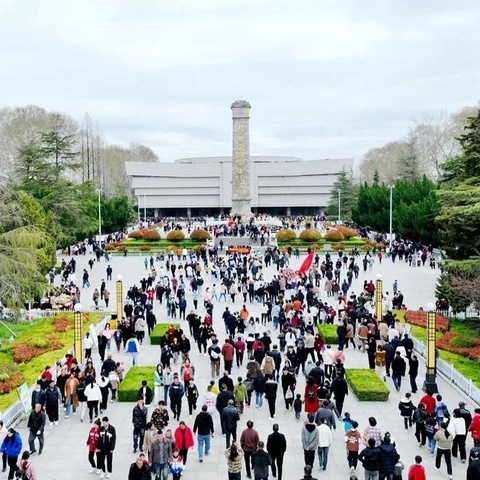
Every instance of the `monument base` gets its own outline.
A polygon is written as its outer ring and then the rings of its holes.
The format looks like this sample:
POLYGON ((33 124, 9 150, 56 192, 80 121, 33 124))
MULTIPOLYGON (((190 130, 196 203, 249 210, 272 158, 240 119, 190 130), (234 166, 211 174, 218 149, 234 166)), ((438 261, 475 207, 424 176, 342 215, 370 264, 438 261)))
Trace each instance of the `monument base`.
POLYGON ((244 200, 237 199, 232 201, 232 205, 231 214, 233 216, 241 216, 242 220, 243 221, 250 218, 252 214, 251 209, 251 203, 250 199, 244 200))

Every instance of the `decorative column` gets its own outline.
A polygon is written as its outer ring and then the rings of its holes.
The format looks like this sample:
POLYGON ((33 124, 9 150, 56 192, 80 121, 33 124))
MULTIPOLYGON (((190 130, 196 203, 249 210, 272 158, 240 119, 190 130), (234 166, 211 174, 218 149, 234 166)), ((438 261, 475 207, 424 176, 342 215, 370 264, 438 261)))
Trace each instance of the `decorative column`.
POLYGON ((383 282, 382 278, 380 274, 379 273, 376 277, 375 300, 375 309, 377 322, 378 322, 382 321, 383 315, 383 282))
POLYGON ((84 364, 83 334, 83 317, 82 319, 83 308, 81 304, 77 303, 74 307, 74 356, 80 364, 84 364))
POLYGON ((111 325, 111 328, 117 328, 118 322, 122 321, 123 313, 123 278, 121 275, 117 275, 116 290, 117 319, 116 322, 111 322, 116 324, 115 325, 111 325))
POLYGON ((426 337, 427 345, 426 368, 426 375, 423 387, 423 391, 429 391, 433 393, 438 393, 438 389, 436 381, 436 315, 435 306, 430 302, 427 306, 427 326, 426 337))
POLYGON ((251 215, 250 175, 249 129, 250 104, 244 100, 237 100, 232 104, 233 134, 232 169, 232 215, 240 215, 245 218, 251 215))

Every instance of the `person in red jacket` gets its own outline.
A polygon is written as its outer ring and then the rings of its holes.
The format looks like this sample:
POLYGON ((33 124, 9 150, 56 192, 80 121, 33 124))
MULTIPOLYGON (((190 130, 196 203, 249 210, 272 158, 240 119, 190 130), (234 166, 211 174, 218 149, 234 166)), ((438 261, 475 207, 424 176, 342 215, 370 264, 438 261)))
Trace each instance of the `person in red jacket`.
MULTIPOLYGON (((95 459, 95 454, 98 448, 99 434, 101 424, 100 419, 96 419, 88 434, 86 444, 88 447, 88 460, 91 466, 89 473, 93 473, 102 472, 99 470, 97 470, 95 459)), ((98 458, 97 461, 98 464, 98 458)))
POLYGON ((433 395, 433 392, 427 390, 426 393, 422 398, 419 403, 424 403, 426 412, 430 415, 434 415, 436 405, 436 401, 433 395))
POLYGON ((416 456, 415 459, 415 464, 411 465, 409 469, 408 476, 408 480, 426 480, 426 475, 424 467, 421 465, 422 461, 422 457, 420 456, 416 456))
POLYGON ((184 421, 180 421, 179 425, 175 431, 174 436, 174 441, 175 447, 179 449, 180 455, 183 460, 183 465, 185 465, 187 460, 188 450, 194 446, 194 439, 192 431, 185 423, 184 421))
POLYGON ((474 411, 474 415, 471 423, 468 429, 468 430, 471 434, 471 435, 475 445, 476 444, 480 442, 480 408, 476 408, 474 411))

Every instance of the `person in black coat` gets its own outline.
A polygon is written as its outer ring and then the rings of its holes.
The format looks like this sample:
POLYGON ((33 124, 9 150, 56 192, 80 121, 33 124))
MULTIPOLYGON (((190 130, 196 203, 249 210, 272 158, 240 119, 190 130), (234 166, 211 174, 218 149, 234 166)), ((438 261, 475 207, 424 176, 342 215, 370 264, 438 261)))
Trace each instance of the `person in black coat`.
POLYGON ((397 391, 400 391, 401 385, 401 380, 404 375, 405 377, 406 367, 406 362, 401 356, 399 351, 397 351, 391 365, 392 369, 392 380, 397 391))
POLYGON ((416 379, 418 375, 419 362, 417 357, 414 353, 409 360, 409 374, 411 389, 411 393, 416 393, 418 389, 416 382, 416 379))
POLYGON ((128 480, 151 480, 151 470, 147 460, 146 459, 144 454, 140 454, 136 461, 132 463, 130 467, 128 476, 128 480))
POLYGON ((331 389, 333 394, 335 398, 335 405, 339 416, 342 414, 343 406, 346 394, 348 396, 348 386, 346 381, 343 375, 340 375, 335 377, 332 383, 331 389))
POLYGON ((386 433, 382 443, 379 447, 381 453, 380 460, 380 478, 393 478, 396 463, 399 461, 400 456, 396 450, 395 446, 391 444, 391 438, 389 433, 386 433))
POLYGON ((278 469, 278 480, 282 480, 283 460, 287 448, 287 444, 285 436, 279 432, 279 424, 272 424, 273 432, 268 436, 266 448, 272 460, 271 467, 273 477, 276 477, 278 469))
POLYGON ((224 371, 224 375, 219 379, 218 384, 218 385, 221 390, 222 385, 226 385, 228 391, 233 392, 234 388, 234 383, 232 379, 229 376, 227 371, 224 371))
POLYGON ((230 400, 234 400, 234 396, 232 392, 228 390, 226 385, 222 384, 221 388, 221 392, 217 395, 216 404, 216 408, 219 413, 221 424, 222 434, 225 434, 225 425, 223 419, 223 411, 227 406, 230 400))
POLYGON ((31 405, 32 409, 34 409, 36 404, 40 404, 43 408, 45 405, 46 399, 45 395, 45 391, 41 389, 41 385, 37 382, 33 391, 32 390, 31 399, 31 405))

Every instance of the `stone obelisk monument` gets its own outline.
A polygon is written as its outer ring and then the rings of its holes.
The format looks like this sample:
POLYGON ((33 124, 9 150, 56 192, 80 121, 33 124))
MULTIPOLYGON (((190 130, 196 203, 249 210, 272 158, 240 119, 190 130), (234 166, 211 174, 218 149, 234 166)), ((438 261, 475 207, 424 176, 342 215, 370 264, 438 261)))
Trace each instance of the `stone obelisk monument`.
POLYGON ((237 100, 232 104, 233 134, 232 171, 232 215, 241 215, 244 219, 249 217, 251 213, 250 176, 249 130, 249 119, 251 106, 246 100, 237 100))

